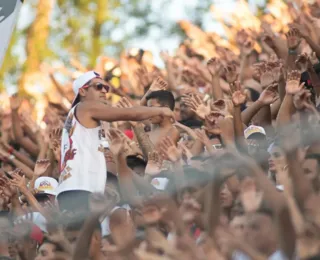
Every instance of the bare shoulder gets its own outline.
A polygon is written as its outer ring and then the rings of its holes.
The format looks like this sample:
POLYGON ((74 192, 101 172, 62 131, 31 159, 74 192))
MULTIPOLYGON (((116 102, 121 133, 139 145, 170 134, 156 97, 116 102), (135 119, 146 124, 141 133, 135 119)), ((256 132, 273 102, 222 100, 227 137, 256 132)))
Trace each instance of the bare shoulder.
POLYGON ((180 133, 178 129, 174 126, 173 126, 170 128, 169 135, 174 142, 177 143, 179 141, 180 137, 180 133))
POLYGON ((78 104, 76 108, 75 113, 77 119, 80 124, 87 128, 93 128, 98 126, 99 124, 97 121, 92 118, 91 113, 92 106, 93 107, 98 102, 86 101, 78 104))

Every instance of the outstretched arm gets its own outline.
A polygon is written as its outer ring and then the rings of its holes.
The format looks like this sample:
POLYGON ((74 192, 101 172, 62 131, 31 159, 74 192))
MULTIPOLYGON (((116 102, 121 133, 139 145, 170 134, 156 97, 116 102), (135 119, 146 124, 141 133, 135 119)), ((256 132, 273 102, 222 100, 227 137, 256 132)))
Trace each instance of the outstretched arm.
POLYGON ((106 121, 110 122, 119 121, 142 121, 157 116, 164 116, 173 117, 173 113, 170 109, 166 108, 159 108, 153 107, 155 108, 142 107, 138 106, 133 108, 119 108, 111 107, 101 102, 89 101, 82 103, 84 104, 78 108, 85 113, 89 114, 92 119, 106 121))

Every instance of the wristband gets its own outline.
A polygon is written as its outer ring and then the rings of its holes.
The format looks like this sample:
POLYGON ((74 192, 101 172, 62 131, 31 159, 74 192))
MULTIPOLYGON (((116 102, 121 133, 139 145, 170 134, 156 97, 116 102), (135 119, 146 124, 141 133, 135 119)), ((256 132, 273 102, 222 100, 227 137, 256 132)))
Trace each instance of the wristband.
POLYGON ((10 147, 7 152, 11 155, 13 153, 14 149, 13 147, 10 147))

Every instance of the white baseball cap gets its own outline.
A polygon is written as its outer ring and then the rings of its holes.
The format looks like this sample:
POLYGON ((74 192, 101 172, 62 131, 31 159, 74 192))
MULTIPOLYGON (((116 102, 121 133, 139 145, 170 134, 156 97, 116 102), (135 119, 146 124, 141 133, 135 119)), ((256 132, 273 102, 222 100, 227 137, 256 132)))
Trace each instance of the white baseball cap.
POLYGON ((75 94, 75 97, 72 103, 72 107, 74 107, 80 101, 79 90, 80 89, 86 85, 89 81, 95 78, 101 78, 101 77, 97 72, 93 71, 89 71, 85 73, 84 73, 75 79, 73 83, 73 90, 75 94))
POLYGON ((56 196, 56 188, 58 187, 58 183, 54 178, 48 177, 40 177, 36 179, 34 187, 37 191, 38 193, 35 195, 45 194, 52 195, 56 196))
POLYGON ((244 135, 247 140, 251 135, 256 134, 261 134, 265 136, 266 136, 266 133, 264 128, 259 126, 253 125, 250 126, 244 130, 244 135))

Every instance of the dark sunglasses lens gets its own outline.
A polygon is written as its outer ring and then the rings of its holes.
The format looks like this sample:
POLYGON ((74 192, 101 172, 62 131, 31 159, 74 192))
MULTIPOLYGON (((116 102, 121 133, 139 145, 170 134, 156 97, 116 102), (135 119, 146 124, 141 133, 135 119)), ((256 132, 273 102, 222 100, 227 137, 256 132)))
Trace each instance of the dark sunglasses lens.
POLYGON ((96 87, 97 90, 100 91, 104 88, 106 91, 107 92, 109 92, 109 86, 108 86, 101 84, 97 84, 96 87))
POLYGON ((101 84, 97 84, 96 87, 97 90, 101 91, 102 90, 104 86, 101 84))

